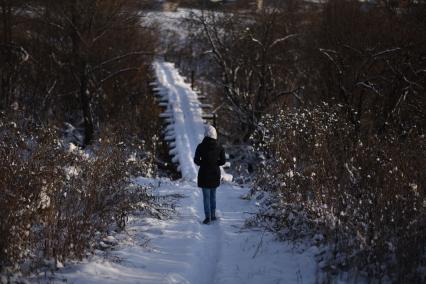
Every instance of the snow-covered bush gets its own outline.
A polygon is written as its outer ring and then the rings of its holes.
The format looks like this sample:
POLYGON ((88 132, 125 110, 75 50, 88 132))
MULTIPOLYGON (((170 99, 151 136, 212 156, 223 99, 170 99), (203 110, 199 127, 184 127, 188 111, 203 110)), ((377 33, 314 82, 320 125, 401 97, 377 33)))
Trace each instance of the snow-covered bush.
MULTIPOLYGON (((66 148, 57 137, 57 133, 49 129, 39 127, 31 121, 20 119, 16 123, 0 116, 0 272, 28 272, 48 262, 56 264, 70 258, 82 258, 97 245, 97 240, 105 235, 109 230, 122 228, 125 224, 127 214, 137 208, 149 208, 155 201, 149 194, 149 188, 135 185, 130 186, 130 177, 128 156, 123 145, 103 142, 92 149, 82 150, 72 144, 66 148)), ((152 168, 152 164, 146 161, 145 168, 152 168)))
POLYGON ((259 158, 256 152, 253 151, 253 147, 250 145, 225 145, 225 151, 228 156, 227 160, 229 161, 229 168, 226 170, 235 177, 233 181, 239 184, 243 184, 248 185, 252 183, 254 178, 253 172, 255 171, 256 165, 259 161, 259 158))
POLYGON ((346 269, 367 272, 368 276, 380 279, 384 277, 400 282, 410 281, 419 282, 426 279, 425 267, 426 255, 426 182, 424 172, 426 161, 426 148, 425 137, 415 129, 403 136, 390 131, 381 136, 363 135, 356 131, 354 125, 347 120, 347 114, 344 107, 324 105, 316 107, 284 110, 277 114, 265 116, 262 123, 253 137, 255 148, 265 156, 258 171, 255 189, 267 191, 271 193, 257 217, 269 223, 283 238, 305 238, 329 247, 328 254, 320 255, 325 270, 346 269))

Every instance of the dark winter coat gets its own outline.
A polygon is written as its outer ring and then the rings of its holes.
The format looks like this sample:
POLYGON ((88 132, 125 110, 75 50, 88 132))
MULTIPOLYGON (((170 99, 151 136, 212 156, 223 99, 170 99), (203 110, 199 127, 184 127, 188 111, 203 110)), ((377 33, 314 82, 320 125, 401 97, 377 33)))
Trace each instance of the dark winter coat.
POLYGON ((200 166, 198 174, 198 186, 204 188, 215 188, 220 185, 220 181, 221 175, 220 166, 225 165, 225 153, 223 147, 218 144, 216 140, 209 137, 205 137, 201 143, 197 147, 195 154, 194 161, 196 165, 200 166))

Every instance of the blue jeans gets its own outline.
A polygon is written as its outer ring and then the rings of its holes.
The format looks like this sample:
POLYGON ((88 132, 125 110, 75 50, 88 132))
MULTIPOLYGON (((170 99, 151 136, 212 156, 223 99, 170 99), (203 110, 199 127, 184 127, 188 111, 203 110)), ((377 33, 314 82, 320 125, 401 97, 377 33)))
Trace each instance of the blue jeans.
POLYGON ((211 219, 215 217, 216 201, 216 188, 202 188, 203 194, 204 211, 205 215, 206 218, 211 219))

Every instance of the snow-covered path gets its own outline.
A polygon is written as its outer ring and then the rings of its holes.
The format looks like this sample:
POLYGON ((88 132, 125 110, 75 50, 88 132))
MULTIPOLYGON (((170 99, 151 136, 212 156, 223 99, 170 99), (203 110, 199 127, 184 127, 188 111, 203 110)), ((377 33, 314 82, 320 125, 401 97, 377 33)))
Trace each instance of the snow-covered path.
POLYGON ((141 178, 135 182, 142 183, 162 183, 158 190, 159 195, 177 194, 183 196, 177 203, 177 216, 170 220, 159 220, 152 218, 133 217, 126 232, 116 236, 120 244, 107 254, 99 252, 88 261, 67 267, 55 276, 55 281, 63 280, 69 283, 155 283, 230 284, 280 283, 284 284, 299 283, 315 283, 316 267, 314 258, 315 248, 302 251, 290 244, 276 241, 271 233, 244 228, 245 219, 256 209, 255 202, 240 198, 247 193, 248 189, 226 184, 218 188, 217 196, 218 212, 220 220, 210 225, 203 225, 199 222, 203 219, 202 194, 194 183, 184 181, 152 180, 141 178))
MULTIPOLYGON (((168 105, 162 116, 169 120, 169 124, 166 130, 166 139, 175 140, 171 144, 170 154, 175 157, 172 159, 179 164, 178 169, 181 173, 184 180, 189 181, 196 181, 198 168, 193 161, 193 156, 197 146, 202 141, 204 130, 204 126, 203 113, 198 96, 191 88, 190 84, 186 83, 172 62, 154 61, 154 68, 157 78, 156 87, 164 103, 168 105)), ((227 173, 221 168, 223 181, 232 181, 232 176, 227 173)))
POLYGON ((168 107, 166 111, 170 116, 171 121, 170 128, 167 129, 171 136, 175 136, 175 146, 174 148, 177 153, 172 153, 177 155, 183 179, 190 181, 194 181, 197 176, 197 168, 193 161, 193 155, 198 144, 203 139, 203 125, 202 110, 197 95, 178 73, 173 63, 155 61, 154 67, 160 91, 168 100, 168 107))
POLYGON ((217 214, 220 220, 208 225, 202 225, 200 220, 204 219, 201 190, 197 187, 195 181, 198 169, 193 162, 193 156, 197 145, 203 137, 203 126, 202 113, 197 96, 185 82, 171 63, 155 62, 155 67, 159 90, 168 100, 165 116, 170 120, 168 135, 175 137, 175 144, 171 152, 178 159, 183 178, 179 181, 172 181, 165 179, 151 179, 139 178, 134 181, 140 184, 150 183, 158 185, 156 194, 180 196, 177 205, 177 216, 169 220, 163 220, 134 216, 130 222, 125 233, 117 234, 118 244, 110 251, 106 252, 99 251, 86 262, 72 265, 63 269, 54 277, 54 281, 63 280, 69 283, 162 283, 222 284, 277 283, 314 283, 316 274, 315 247, 302 251, 292 245, 276 241, 271 233, 260 230, 249 229, 244 226, 245 220, 256 211, 256 201, 241 198, 248 194, 248 189, 227 183, 222 184, 217 190, 217 214))

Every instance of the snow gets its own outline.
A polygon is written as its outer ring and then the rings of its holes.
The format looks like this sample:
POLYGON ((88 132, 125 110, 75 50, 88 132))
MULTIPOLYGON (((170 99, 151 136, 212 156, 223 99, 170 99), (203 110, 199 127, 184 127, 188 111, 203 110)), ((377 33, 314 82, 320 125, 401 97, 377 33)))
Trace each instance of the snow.
MULTIPOLYGON (((131 216, 126 232, 107 237, 105 241, 114 241, 119 243, 107 252, 98 251, 92 258, 80 263, 67 265, 53 276, 54 282, 81 283, 187 283, 201 284, 218 283, 224 284, 251 283, 315 283, 317 268, 314 253, 317 251, 315 247, 305 250, 291 244, 276 241, 272 233, 246 228, 244 225, 245 219, 256 210, 255 202, 240 198, 248 193, 248 189, 227 184, 218 187, 217 198, 219 220, 209 225, 202 225, 200 221, 204 218, 201 191, 193 182, 139 178, 134 181, 141 184, 159 184, 156 195, 180 195, 177 205, 177 215, 168 221, 139 216, 131 216)), ((32 282, 48 281, 41 277, 32 282)))

